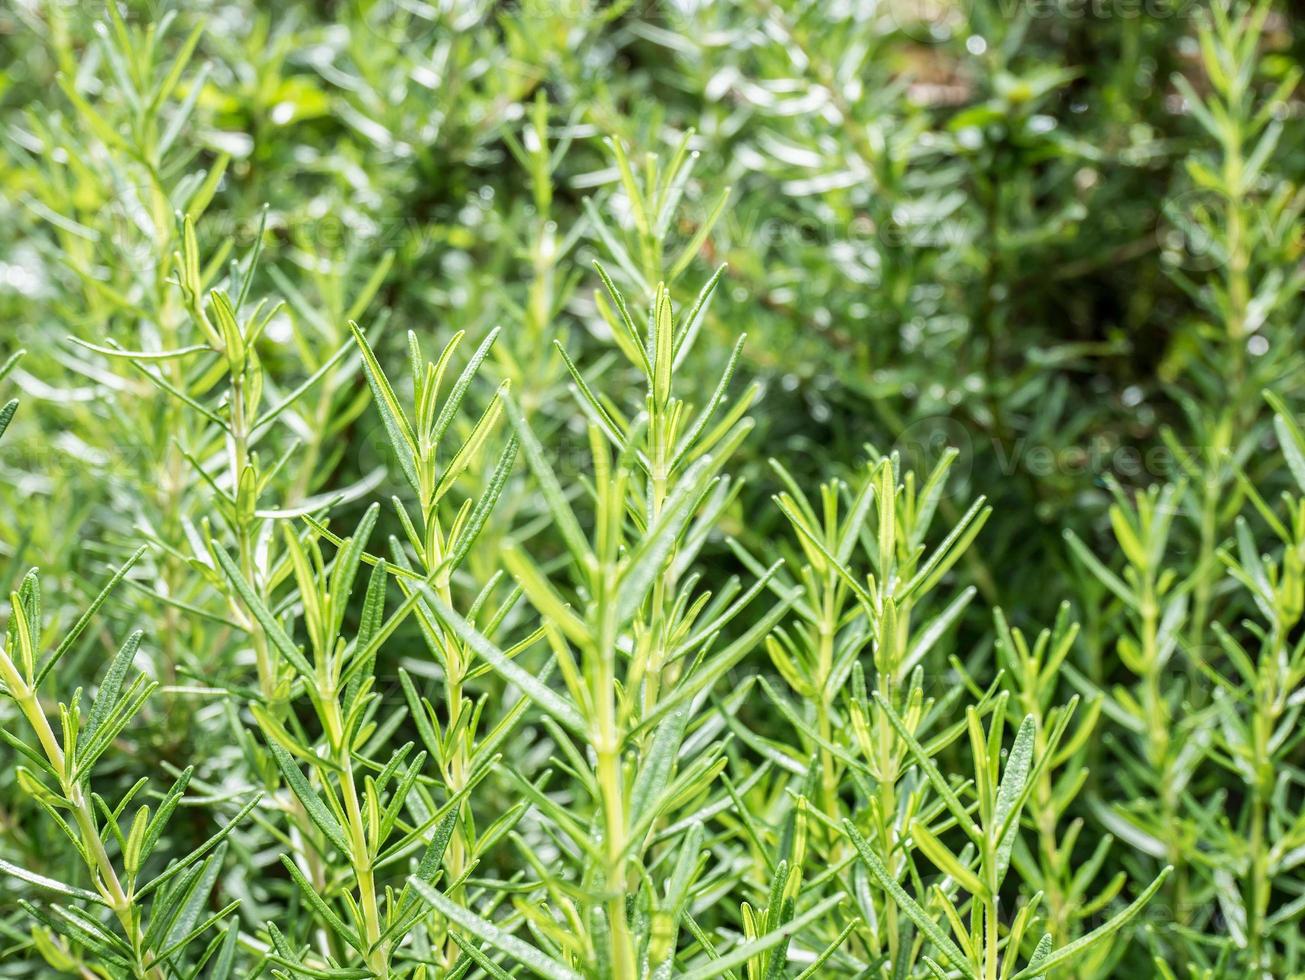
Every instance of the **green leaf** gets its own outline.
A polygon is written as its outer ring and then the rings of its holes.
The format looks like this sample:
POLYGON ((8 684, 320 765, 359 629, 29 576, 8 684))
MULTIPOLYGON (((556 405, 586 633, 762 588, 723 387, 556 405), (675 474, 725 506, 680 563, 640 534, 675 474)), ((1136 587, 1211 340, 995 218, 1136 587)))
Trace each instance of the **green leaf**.
POLYGON ((987 898, 989 890, 973 871, 966 866, 943 844, 938 840, 923 822, 917 820, 911 823, 911 836, 925 856, 944 873, 949 875, 973 895, 987 898))
POLYGON ((1266 392, 1266 397, 1275 411, 1274 420, 1274 427, 1283 456, 1301 492, 1305 494, 1305 436, 1284 402, 1274 393, 1266 392))
POLYGON ((893 900, 947 960, 950 965, 971 980, 979 979, 962 953, 932 918, 908 895, 891 875, 850 820, 844 820, 844 828, 860 857, 872 874, 893 900))
POLYGON ((301 676, 311 679, 314 675, 313 669, 300 650, 294 643, 279 622, 243 575, 235 562, 222 547, 214 543, 211 550, 222 570, 236 591, 242 602, 262 628, 276 650, 301 676))
POLYGON ((364 655, 369 659, 358 670, 352 673, 346 687, 343 703, 347 709, 353 706, 363 678, 372 673, 375 657, 375 651, 368 652, 373 639, 379 634, 383 624, 388 565, 382 558, 374 567, 370 575, 359 620, 359 626, 355 641, 355 656, 364 655))
POLYGON ((193 345, 168 351, 145 351, 124 349, 116 346, 108 347, 97 345, 71 336, 69 340, 87 349, 106 356, 115 357, 136 361, 162 361, 180 358, 198 353, 211 352, 212 348, 206 345, 193 345))
POLYGON ((114 574, 109 581, 85 609, 37 674, 33 686, 38 689, 50 671, 71 648, 115 588, 145 553, 148 546, 140 546, 114 574))
POLYGON ((102 905, 108 905, 104 898, 96 893, 49 878, 24 869, 0 858, 0 871, 13 877, 46 890, 52 891, 66 897, 91 902, 102 905))
POLYGON ((789 940, 811 923, 823 919, 842 899, 842 895, 832 895, 821 900, 804 913, 791 919, 783 925, 747 942, 739 944, 728 953, 703 965, 679 974, 680 980, 709 980, 746 963, 753 957, 789 940))
POLYGON ((429 438, 431 446, 438 446, 452 421, 473 379, 500 333, 500 328, 495 327, 489 333, 470 359, 451 389, 432 428, 429 438))
POLYGON ((449 920, 478 939, 510 955, 537 976, 550 980, 583 980, 582 976, 562 963, 451 900, 425 882, 415 877, 409 877, 408 883, 420 898, 449 920))
POLYGON ((872 696, 884 715, 906 744, 915 760, 960 826, 975 843, 981 846, 984 842, 983 833, 970 816, 967 810, 928 753, 907 728, 905 724, 880 691, 876 690, 872 696))
POLYGON ((233 832, 261 801, 261 794, 257 794, 246 802, 227 824, 196 848, 190 851, 167 867, 164 871, 136 891, 136 899, 142 899, 151 892, 160 888, 220 844, 233 832))
POLYGON ((6 403, 0 410, 0 436, 4 436, 3 435, 15 414, 19 404, 18 399, 13 399, 6 403))
POLYGON ((514 980, 514 978, 491 960, 479 948, 456 932, 451 932, 450 936, 453 940, 477 965, 481 967, 492 980, 514 980))
POLYGON ((1031 980, 1049 973, 1056 967, 1072 960, 1096 944, 1117 932, 1139 913, 1152 898, 1172 871, 1172 866, 1166 866, 1146 889, 1128 906, 1097 929, 1067 944, 1036 964, 1031 963, 1023 970, 1016 974, 1013 980, 1031 980))
POLYGON ((1010 857, 1019 826, 1018 814, 1015 809, 1022 799, 1032 761, 1036 724, 1030 714, 1022 722, 1007 760, 1005 770, 998 791, 994 815, 994 824, 996 828, 1008 827, 996 846, 996 880, 1000 883, 1004 878, 1010 862, 1010 857))
POLYGON ((390 383, 360 328, 351 320, 348 326, 362 354, 366 376, 383 423, 401 467, 414 492, 420 493, 420 483, 417 470, 419 451, 417 439, 390 383))
POLYGON ((508 418, 515 429, 528 463, 539 485, 539 489, 558 529, 574 559, 583 565, 594 560, 587 540, 540 443, 533 433, 523 412, 508 392, 502 391, 500 395, 506 407, 508 418))
POLYGON ((1128 586, 1099 561, 1073 531, 1066 529, 1064 533, 1064 538, 1076 556, 1099 581, 1130 608, 1136 608, 1136 600, 1128 586))
POLYGON ((303 806, 311 820, 342 853, 349 854, 351 850, 342 826, 310 784, 290 755, 275 742, 269 741, 268 748, 286 779, 287 784, 303 806))
POLYGON ((171 816, 180 802, 195 768, 191 766, 184 770, 163 798, 145 830, 140 847, 141 861, 149 857, 157 843, 171 816))
POLYGON ((485 491, 477 501, 468 519, 462 526, 450 553, 441 566, 441 570, 458 568, 486 524, 494 508, 506 487, 517 456, 519 439, 513 434, 508 439, 498 458, 485 491))
POLYGON ((360 953, 366 955, 367 951, 365 945, 353 931, 335 913, 318 893, 316 887, 306 879, 295 863, 288 855, 282 854, 279 859, 299 888, 301 894, 312 910, 329 926, 332 931, 360 953))
POLYGON ((443 622, 474 652, 503 678, 520 688, 535 705, 577 734, 584 734, 587 730, 585 719, 571 701, 550 688, 508 656, 442 600, 438 594, 426 584, 419 589, 443 622))
POLYGON ((121 689, 122 682, 133 661, 142 639, 143 633, 139 629, 130 635, 113 660, 101 684, 94 700, 83 736, 83 743, 89 743, 112 709, 116 706, 121 689))
POLYGON ((683 477, 665 503, 656 523, 647 530, 622 574, 617 592, 617 622, 622 625, 630 621, 643 603, 657 578, 663 571, 688 522, 692 517, 711 477, 711 460, 707 458, 697 462, 683 477))

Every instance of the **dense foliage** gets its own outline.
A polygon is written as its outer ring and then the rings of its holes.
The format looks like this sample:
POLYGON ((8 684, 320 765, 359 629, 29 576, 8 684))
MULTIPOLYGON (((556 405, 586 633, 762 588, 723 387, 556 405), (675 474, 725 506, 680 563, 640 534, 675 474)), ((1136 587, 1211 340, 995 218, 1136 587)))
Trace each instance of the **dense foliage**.
POLYGON ((1305 33, 1269 0, 1068 3, 994 0, 622 2, 445 0, 10 0, 0 12, 0 570, 5 581, 0 685, 0 976, 111 978, 907 978, 1305 978, 1305 429, 1299 389, 1305 150, 1299 85, 1305 33))

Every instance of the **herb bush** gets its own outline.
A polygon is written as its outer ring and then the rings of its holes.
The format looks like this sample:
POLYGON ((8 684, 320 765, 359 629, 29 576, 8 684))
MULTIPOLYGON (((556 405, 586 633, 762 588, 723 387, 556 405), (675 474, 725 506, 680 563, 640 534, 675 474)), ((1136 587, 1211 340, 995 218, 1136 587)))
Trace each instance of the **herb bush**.
POLYGON ((552 977, 1280 978, 1305 975, 1305 428, 1301 425, 1302 145, 1298 20, 1266 0, 1097 5, 958 2, 470 3, 15 0, 0 10, 0 315, 0 563, 7 583, 0 679, 0 977, 552 977))

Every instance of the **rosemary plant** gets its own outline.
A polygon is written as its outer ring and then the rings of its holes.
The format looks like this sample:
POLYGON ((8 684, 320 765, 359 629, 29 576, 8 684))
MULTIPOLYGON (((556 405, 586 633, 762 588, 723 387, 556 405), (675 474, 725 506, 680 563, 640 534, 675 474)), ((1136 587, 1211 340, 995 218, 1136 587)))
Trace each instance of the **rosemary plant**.
POLYGON ((17 0, 0 10, 0 618, 0 978, 136 979, 633 980, 1284 978, 1305 976, 1302 691, 1305 684, 1305 435, 1300 416, 1301 21, 1274 0, 1223 0, 1140 18, 1121 7, 970 3, 341 3, 17 0))

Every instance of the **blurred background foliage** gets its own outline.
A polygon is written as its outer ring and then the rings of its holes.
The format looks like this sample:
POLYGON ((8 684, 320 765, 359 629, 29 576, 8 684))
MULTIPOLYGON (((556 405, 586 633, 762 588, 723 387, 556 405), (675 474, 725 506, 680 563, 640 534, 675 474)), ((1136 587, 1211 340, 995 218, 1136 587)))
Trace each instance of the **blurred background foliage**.
MULTIPOLYGON (((324 372, 285 433, 268 438, 264 461, 290 453, 265 507, 294 511, 331 498, 350 527, 393 462, 353 354, 333 363, 355 318, 396 374, 404 373, 403 330, 413 329, 431 352, 465 329, 473 350, 495 325, 503 329, 471 400, 483 407, 506 379, 567 483, 591 478, 584 428, 555 339, 615 398, 636 376, 615 351, 590 261, 600 259, 638 310, 665 284, 681 309, 721 263, 727 269, 679 383, 711 392, 739 333, 747 332, 736 386, 756 382, 755 429, 735 456, 743 488, 724 511, 703 559, 720 578, 741 571, 738 553, 799 555, 772 495, 786 486, 767 461, 777 457, 800 486, 855 473, 889 450, 926 472, 949 445, 960 450, 941 509, 950 525, 981 492, 994 514, 953 577, 980 593, 947 646, 983 685, 994 675, 993 606, 1033 635, 1068 601, 1083 625, 1068 660, 1087 684, 1128 683, 1137 671, 1115 654, 1128 626, 1108 586, 1084 571, 1081 553, 1114 554, 1118 508, 1159 483, 1178 517, 1160 546, 1190 583, 1185 646, 1213 649, 1206 621, 1230 623, 1251 607, 1219 565, 1250 482, 1267 501, 1288 485, 1263 388, 1299 408, 1305 136, 1297 80, 1305 42, 1298 10, 1258 7, 1249 30, 1202 42, 1197 29, 1211 8, 1194 0, 690 0, 602 4, 581 0, 125 1, 116 20, 95 0, 9 0, 0 13, 0 355, 28 351, 4 384, 26 402, 0 452, 0 566, 12 584, 33 564, 71 612, 144 535, 155 542, 149 582, 109 608, 126 624, 158 623, 162 675, 176 687, 237 684, 238 669, 210 656, 231 627, 183 548, 214 510, 178 449, 203 439, 203 420, 159 387, 183 382, 161 363, 153 382, 65 341, 70 336, 142 349, 173 348, 189 322, 172 255, 184 245, 174 212, 194 213, 199 255, 216 269, 262 249, 251 297, 281 300, 259 344, 268 404, 324 372), (652 222, 620 173, 626 157, 635 187, 669 207, 652 222)), ((181 694, 162 700, 151 737, 119 763, 127 773, 181 764, 226 721, 221 705, 204 706, 188 728, 167 718, 193 709, 181 694)), ((478 581, 490 576, 502 538, 543 511, 529 485, 514 484, 472 559, 478 581)), ((200 774, 217 793, 239 747, 211 755, 200 774)), ((6 848, 40 850, 14 817, 0 810, 6 848)), ((740 715, 761 732, 783 727, 762 700, 740 715)), ((1091 788, 1108 801, 1125 794, 1101 769, 1091 788)), ((489 811, 509 792, 491 778, 482 790, 489 811)), ((544 557, 559 550, 547 529, 530 545, 544 557)), ((255 918, 266 897, 248 887, 255 918)))
MULTIPOLYGON (((138 226, 168 225, 177 187, 198 163, 230 160, 199 233, 205 249, 229 238, 247 249, 266 205, 265 290, 295 298, 287 317, 332 328, 365 284, 376 287, 375 313, 435 334, 505 325, 500 368, 542 404, 562 375, 547 340, 593 331, 587 258, 606 253, 595 212, 635 239, 603 135, 622 139, 632 157, 672 151, 685 134, 698 161, 662 247, 668 256, 717 218, 673 290, 685 298, 717 262, 729 263, 726 286, 707 326, 723 337, 746 329, 745 369, 764 384, 757 453, 780 455, 804 475, 822 475, 828 460, 856 461, 864 444, 904 447, 924 457, 957 442, 970 478, 957 494, 983 490, 1021 533, 990 535, 986 590, 991 601, 1040 594, 1053 609, 1058 592, 1045 587, 1063 525, 1085 528, 1104 511, 1106 475, 1133 486, 1177 472, 1159 434, 1169 424, 1182 446, 1205 443, 1184 399, 1221 393, 1223 357, 1199 291, 1220 262, 1198 223, 1211 195, 1187 165, 1213 147, 1172 76, 1206 89, 1193 27, 1200 5, 1177 0, 1146 4, 714 3, 592 5, 584 2, 463 3, 185 4, 161 48, 181 46, 192 23, 207 25, 171 99, 191 109, 164 152, 105 171, 96 134, 80 130, 57 80, 77 86, 106 114, 136 115, 94 37, 95 3, 7 4, 0 33, 4 54, 4 314, 13 343, 50 357, 42 340, 95 320, 96 303, 71 304, 74 274, 49 246, 66 231, 50 218, 110 214, 111 242, 86 243, 89 258, 139 264, 138 226), (35 143, 47 126, 67 137, 68 160, 41 154, 35 143)), ((1261 384, 1287 376, 1295 310, 1279 307, 1244 356, 1261 384)), ((1265 20, 1257 89, 1267 94, 1294 69, 1292 21, 1283 11, 1265 20)), ((1248 194, 1267 199, 1300 164, 1297 104, 1276 106, 1286 131, 1248 194)), ((1298 227, 1286 219, 1255 258, 1289 270, 1300 247, 1298 227)), ((634 268, 617 265, 618 284, 649 292, 667 269, 642 262, 636 244, 634 268)), ((158 22, 164 2, 126 3, 127 25, 158 22)), ((33 359, 23 370, 52 384, 50 370, 33 359)), ((773 489, 758 468, 751 493, 773 489)))

